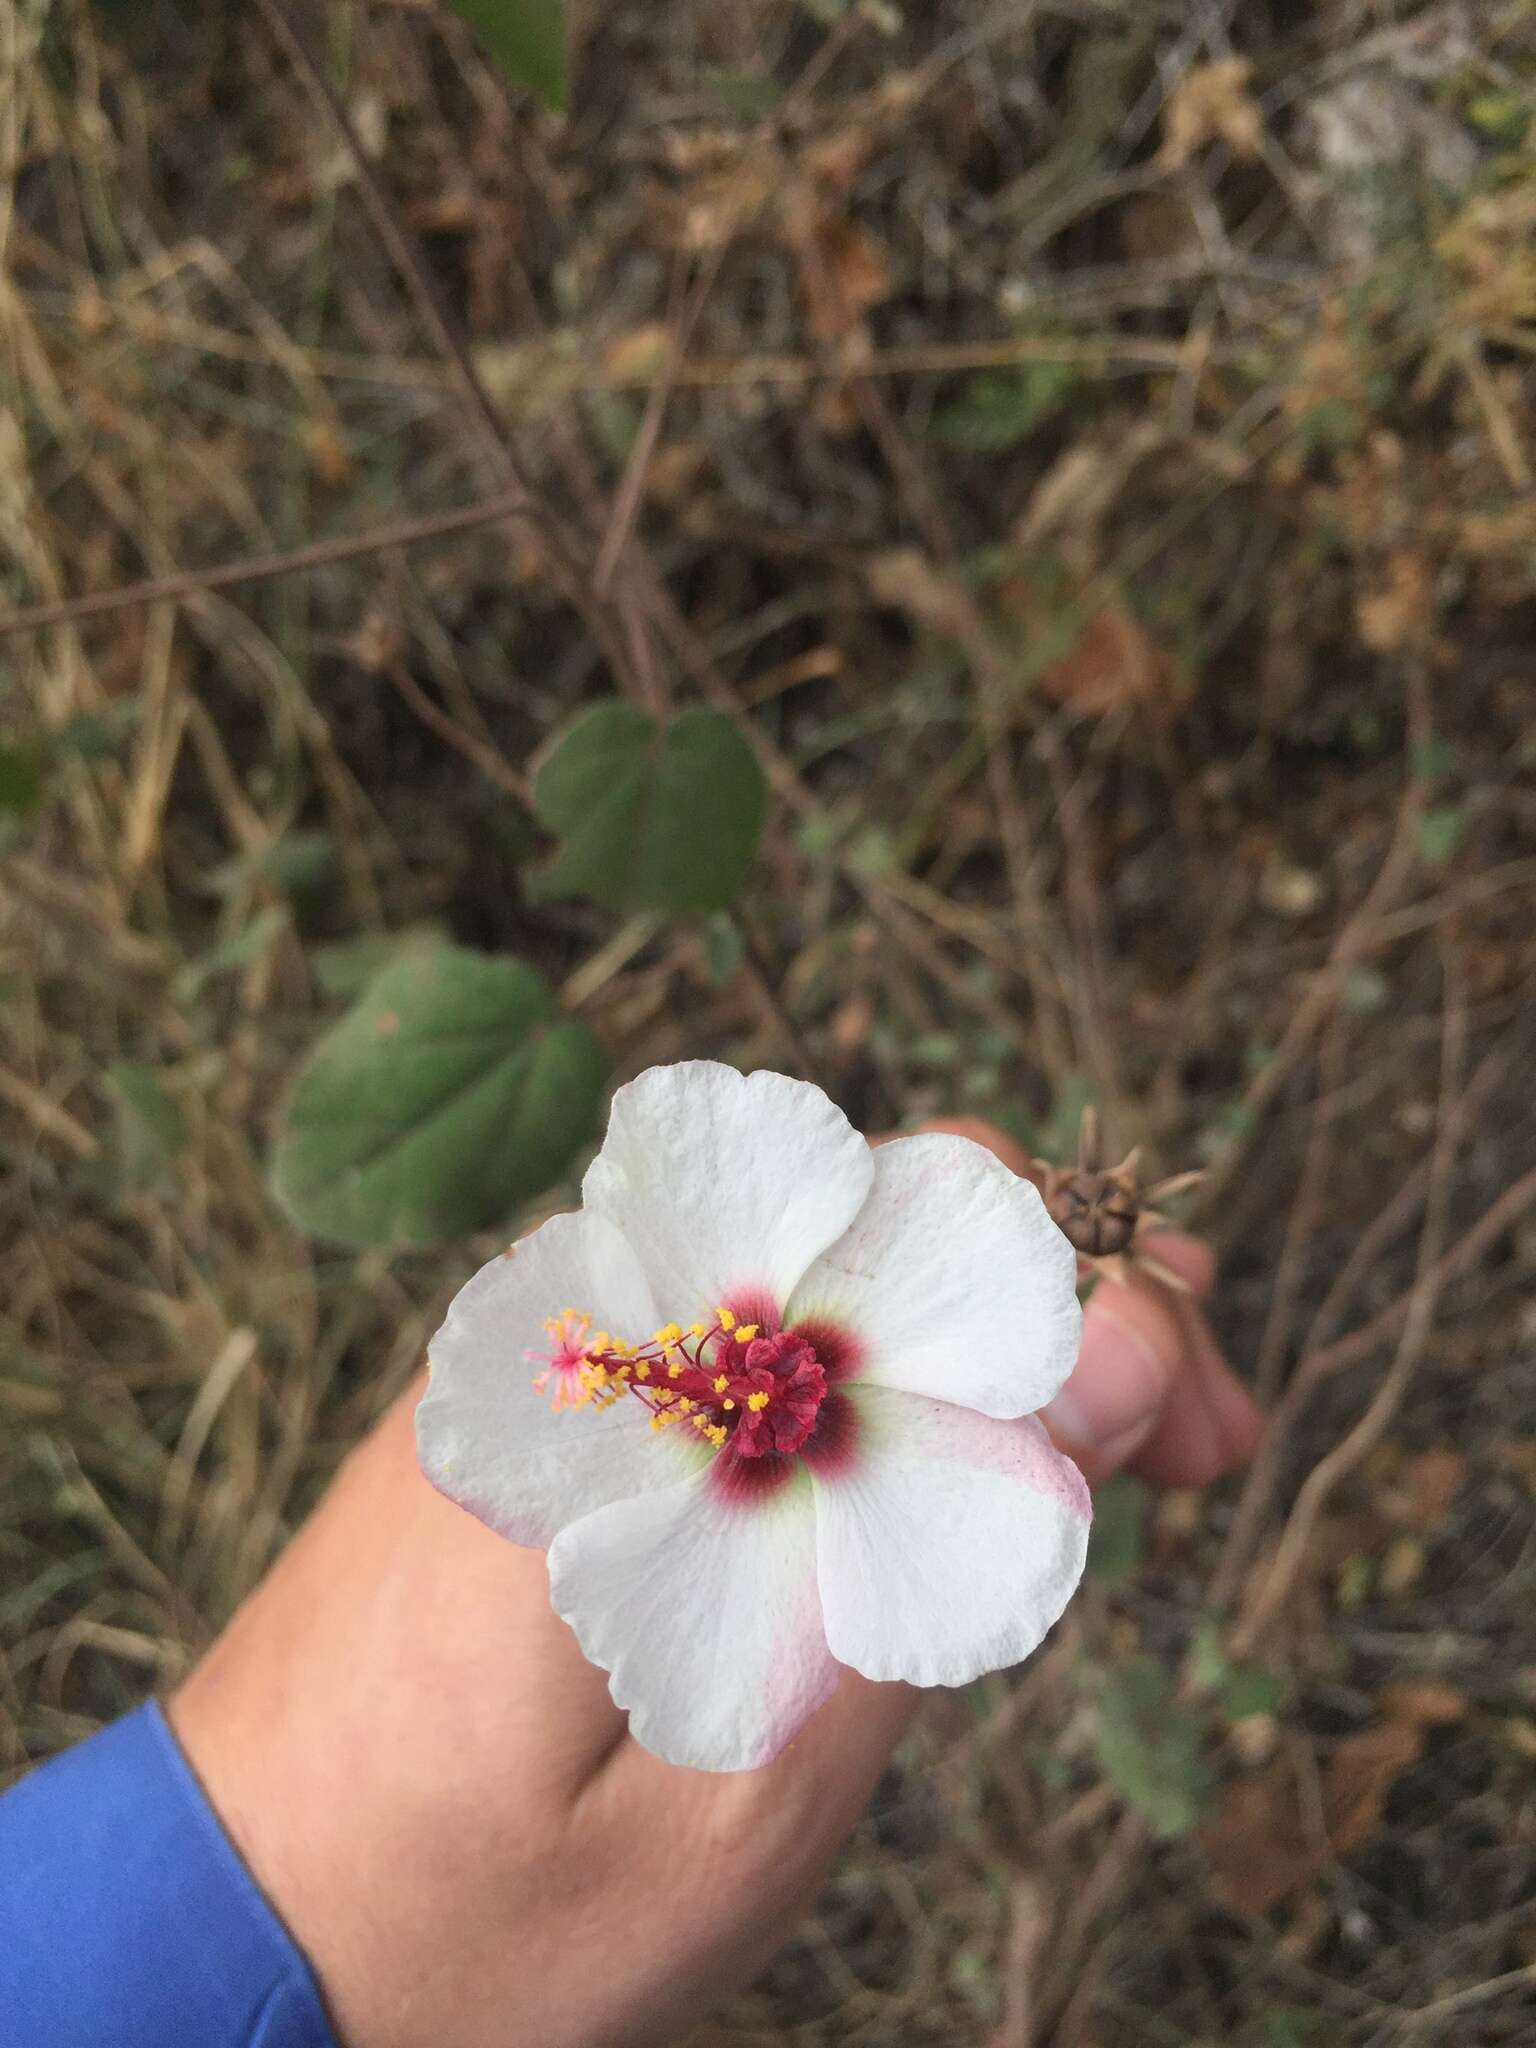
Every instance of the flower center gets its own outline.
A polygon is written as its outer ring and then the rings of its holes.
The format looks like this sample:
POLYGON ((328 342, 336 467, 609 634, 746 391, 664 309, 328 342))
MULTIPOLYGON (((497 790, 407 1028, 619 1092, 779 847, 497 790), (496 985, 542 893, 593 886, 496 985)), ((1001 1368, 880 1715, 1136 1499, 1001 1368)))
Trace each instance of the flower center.
POLYGON ((793 1454, 810 1437, 827 1390, 827 1373, 810 1339, 789 1328, 766 1336, 722 1306, 711 1323, 668 1324, 643 1345, 631 1345, 592 1328, 591 1318, 572 1308, 545 1322, 551 1351, 527 1355, 544 1368, 534 1380, 536 1391, 550 1391, 555 1408, 590 1406, 599 1412, 628 1394, 650 1410, 652 1430, 689 1426, 717 1449, 729 1444, 741 1458, 793 1454))

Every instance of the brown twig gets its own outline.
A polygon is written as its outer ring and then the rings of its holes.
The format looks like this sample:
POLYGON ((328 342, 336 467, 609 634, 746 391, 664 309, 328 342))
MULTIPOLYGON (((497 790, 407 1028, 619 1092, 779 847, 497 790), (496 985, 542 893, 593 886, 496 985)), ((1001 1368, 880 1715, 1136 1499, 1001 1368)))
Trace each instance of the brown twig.
POLYGON ((293 549, 208 568, 188 570, 103 591, 21 608, 0 618, 0 638, 25 631, 71 623, 120 610, 182 598, 323 567, 465 531, 504 519, 530 516, 526 495, 520 490, 510 490, 469 505, 381 525, 363 533, 312 542, 293 549))
POLYGON ((1233 1635, 1233 1654, 1247 1655, 1267 1624, 1279 1613, 1302 1566, 1316 1521, 1335 1488, 1374 1448, 1395 1416, 1428 1340, 1445 1281, 1443 1254, 1458 1126, 1453 1110, 1465 1047, 1466 996, 1448 956, 1446 963, 1447 990, 1442 1050, 1439 1125, 1431 1159, 1415 1280, 1409 1293, 1397 1350, 1370 1403, 1352 1428, 1310 1471, 1298 1494, 1273 1563, 1233 1635))
POLYGON ((648 394, 642 418, 626 463, 594 567, 593 586, 599 598, 606 599, 636 517, 666 409, 677 375, 730 243, 724 236, 707 254, 691 292, 682 297, 680 280, 675 296, 680 302, 669 325, 669 339, 662 368, 648 394))
MULTIPOLYGON (((1392 1329, 1390 1321, 1406 1309, 1406 1296, 1339 1344, 1331 1340, 1365 1276, 1409 1222, 1425 1196, 1432 1155, 1405 1177, 1392 1197, 1362 1233, 1332 1282, 1302 1341, 1299 1361, 1247 1476, 1211 1586, 1210 1605, 1221 1611, 1232 1604, 1257 1540, 1258 1530, 1274 1493, 1291 1435, 1321 1381, 1362 1357, 1392 1329)), ((1452 1112, 1455 1138, 1458 1142, 1509 1065, 1507 1056, 1496 1051, 1482 1061, 1452 1112)), ((1486 1232, 1487 1216, 1448 1256, 1448 1278, 1463 1270, 1502 1227, 1486 1232)))
POLYGON ((392 685, 424 724, 473 764, 495 786, 527 809, 532 805, 531 787, 527 779, 513 770, 493 746, 469 732, 426 693, 401 660, 386 663, 384 671, 392 685))
MULTIPOLYGON (((1388 849, 1365 896, 1336 937, 1325 966, 1291 1017, 1272 1058, 1266 1062, 1242 1101, 1246 1129, 1252 1133, 1303 1057, 1317 1029, 1331 1011, 1348 972, 1369 948, 1374 928, 1411 873, 1417 856, 1418 830, 1424 809, 1426 785, 1416 765, 1431 732, 1427 667, 1422 656, 1409 661, 1406 680, 1407 720, 1406 746, 1407 771, 1388 849)), ((1212 1164, 1200 1189, 1199 1211, 1207 1214, 1227 1188, 1244 1150, 1234 1143, 1212 1164)))
POLYGON ((447 311, 427 267, 401 220, 398 208, 370 160, 347 109, 296 26, 286 0, 256 0, 268 26, 334 128, 348 156, 365 207, 426 328, 450 366, 461 393, 480 427, 479 448, 487 467, 519 494, 530 517, 536 521, 555 576, 566 598, 578 612, 619 680, 632 686, 634 674, 631 652, 603 605, 596 600, 583 561, 583 553, 548 506, 540 500, 521 471, 506 421, 490 395, 467 340, 447 311))

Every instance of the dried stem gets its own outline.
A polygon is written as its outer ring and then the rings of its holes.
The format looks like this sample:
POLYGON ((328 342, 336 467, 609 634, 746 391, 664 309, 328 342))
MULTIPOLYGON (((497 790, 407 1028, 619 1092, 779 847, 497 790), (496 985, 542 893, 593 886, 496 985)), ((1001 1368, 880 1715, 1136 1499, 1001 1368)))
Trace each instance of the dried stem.
POLYGON ((323 567, 463 532, 505 519, 531 517, 525 492, 517 488, 462 507, 384 524, 356 535, 337 537, 241 561, 180 572, 100 592, 22 608, 0 618, 0 638, 31 630, 71 623, 138 606, 150 605, 323 567))

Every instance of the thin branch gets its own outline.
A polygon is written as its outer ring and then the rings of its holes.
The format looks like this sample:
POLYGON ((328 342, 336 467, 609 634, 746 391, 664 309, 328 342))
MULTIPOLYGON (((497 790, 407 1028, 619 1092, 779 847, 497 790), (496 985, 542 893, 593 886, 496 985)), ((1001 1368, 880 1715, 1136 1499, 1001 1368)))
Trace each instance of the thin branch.
MULTIPOLYGON (((1362 1282, 1409 1222, 1423 1200, 1432 1164, 1432 1154, 1414 1168, 1358 1240, 1336 1275, 1303 1338, 1299 1362, 1270 1421, 1264 1441, 1247 1476, 1210 1590, 1210 1604, 1221 1611, 1234 1600, 1279 1478, 1289 1436, 1321 1381, 1369 1352, 1406 1309, 1407 1296, 1387 1307, 1375 1320, 1335 1343, 1335 1333, 1362 1282)), ((1451 1114, 1458 1142, 1508 1067, 1508 1058, 1496 1051, 1482 1061, 1451 1114)), ((1503 1227, 1504 1205, 1518 1183, 1447 1256, 1445 1278, 1455 1277, 1503 1227)), ((1536 1176, 1531 1177, 1531 1192, 1536 1195, 1536 1176)))
POLYGON ((1234 1633, 1234 1655, 1245 1655, 1283 1606, 1305 1558, 1316 1522, 1336 1486, 1371 1453, 1397 1413, 1429 1338, 1445 1281, 1443 1258, 1458 1130, 1455 1113, 1466 1035, 1466 997, 1450 960, 1446 961, 1447 988, 1441 1070, 1439 1126, 1432 1155, 1415 1278, 1408 1299, 1396 1353, 1366 1409, 1346 1435, 1310 1471, 1297 1496, 1272 1565, 1234 1633))
POLYGON ((458 533, 509 518, 529 517, 530 509, 524 492, 513 490, 451 510, 384 524, 355 535, 337 537, 241 561, 185 571, 104 591, 22 608, 0 618, 0 639, 21 632, 74 622, 120 610, 182 598, 322 567, 458 533))
POLYGON ((480 428, 479 445, 491 468, 521 496, 529 516, 536 521, 541 539, 564 595, 578 612, 619 680, 632 681, 631 656, 607 611, 593 596, 582 551, 523 476, 507 423, 484 382, 468 342, 446 308, 425 262, 400 218, 398 208, 368 156, 350 114, 297 28, 286 0, 257 0, 258 8, 307 87, 332 124, 348 156, 363 203, 425 326, 442 352, 480 428))

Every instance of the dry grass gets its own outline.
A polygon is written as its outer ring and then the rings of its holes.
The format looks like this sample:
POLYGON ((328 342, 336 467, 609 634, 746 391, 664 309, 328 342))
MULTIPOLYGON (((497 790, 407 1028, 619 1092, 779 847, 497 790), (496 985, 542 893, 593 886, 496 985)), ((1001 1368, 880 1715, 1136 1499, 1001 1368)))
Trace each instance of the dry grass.
POLYGON ((1124 1552, 1025 1673, 933 1704, 809 1927, 712 2040, 1102 2046, 1523 2041, 1536 2014, 1536 1698, 1530 885, 1536 877, 1533 26, 1526 5, 912 6, 893 34, 866 12, 739 4, 601 11, 565 128, 508 99, 462 38, 407 1, 306 8, 303 28, 352 120, 365 171, 291 67, 261 10, 0 0, 1 237, 0 598, 16 608, 265 557, 527 490, 535 513, 10 637, 0 715, 11 748, 48 754, 42 802, 10 825, 0 897, 0 1762, 15 1772, 173 1678, 278 1549, 342 1452, 401 1384, 469 1262, 330 1255, 294 1237, 263 1188, 273 1103, 366 937, 426 920, 560 979, 624 1069, 701 1050, 812 1073, 869 1125, 974 1107, 1058 1151, 1086 1094, 1165 1165, 1211 1165, 1201 1221, 1225 1256, 1222 1333, 1279 1418, 1247 1488, 1113 1507, 1124 1552), (727 932, 636 926, 524 902, 527 758, 572 707, 614 687, 648 702, 710 697, 751 721, 777 797, 738 963, 727 932), (1101 1752, 1101 1691, 1142 1656, 1183 1677, 1177 1716, 1217 1788, 1215 1828, 1156 1841, 1101 1752), (1197 1689, 1213 1625, 1290 1685, 1255 1716, 1197 1689), (456 365, 387 250, 371 196, 412 239, 470 352, 456 365))

